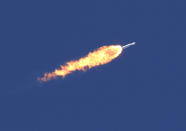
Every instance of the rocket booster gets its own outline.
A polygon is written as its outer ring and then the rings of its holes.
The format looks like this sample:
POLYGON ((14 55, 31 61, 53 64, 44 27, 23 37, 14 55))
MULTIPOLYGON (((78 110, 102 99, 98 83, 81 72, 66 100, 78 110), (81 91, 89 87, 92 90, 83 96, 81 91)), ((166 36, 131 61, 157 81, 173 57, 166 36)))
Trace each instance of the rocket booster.
POLYGON ((131 42, 133 43, 130 43, 126 45, 122 46, 123 48, 124 49, 136 44, 136 42, 131 42))

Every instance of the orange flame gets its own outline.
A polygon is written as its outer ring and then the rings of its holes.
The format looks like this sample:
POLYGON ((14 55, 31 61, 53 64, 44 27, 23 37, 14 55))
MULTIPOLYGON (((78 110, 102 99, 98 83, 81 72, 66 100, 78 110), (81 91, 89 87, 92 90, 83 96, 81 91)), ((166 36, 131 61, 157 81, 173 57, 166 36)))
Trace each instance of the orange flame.
POLYGON ((62 65, 61 64, 60 69, 55 69, 55 71, 51 73, 45 73, 43 77, 42 78, 38 78, 38 80, 43 81, 47 81, 57 77, 58 76, 60 76, 64 78, 67 75, 73 72, 79 70, 77 71, 83 70, 81 71, 86 71, 86 69, 90 69, 90 68, 105 64, 110 62, 114 59, 120 55, 123 50, 122 46, 118 45, 111 45, 109 46, 103 46, 92 52, 88 53, 88 55, 84 57, 79 59, 80 60, 73 60, 68 62, 64 65, 62 65))

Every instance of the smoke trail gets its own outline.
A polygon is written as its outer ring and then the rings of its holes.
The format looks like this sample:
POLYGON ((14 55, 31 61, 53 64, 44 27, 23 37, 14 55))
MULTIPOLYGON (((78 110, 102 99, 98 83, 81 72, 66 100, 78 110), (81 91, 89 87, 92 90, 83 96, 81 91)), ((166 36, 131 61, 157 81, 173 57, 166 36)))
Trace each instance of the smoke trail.
POLYGON ((64 65, 62 65, 61 64, 60 69, 55 69, 54 72, 49 73, 45 73, 43 77, 39 77, 38 80, 43 81, 48 81, 52 79, 58 77, 56 76, 61 76, 63 79, 66 75, 70 74, 75 71, 81 71, 79 70, 86 71, 88 69, 111 62, 111 61, 119 56, 123 50, 123 47, 120 45, 111 45, 107 46, 103 46, 92 52, 88 53, 88 55, 79 59, 80 60, 73 60, 68 62, 64 65))

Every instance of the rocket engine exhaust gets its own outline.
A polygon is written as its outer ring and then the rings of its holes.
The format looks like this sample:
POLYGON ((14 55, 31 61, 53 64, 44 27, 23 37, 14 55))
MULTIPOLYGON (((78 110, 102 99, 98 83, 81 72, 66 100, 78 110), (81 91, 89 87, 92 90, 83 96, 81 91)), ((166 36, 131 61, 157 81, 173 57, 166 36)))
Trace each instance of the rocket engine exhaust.
POLYGON ((59 69, 55 69, 54 72, 49 73, 45 73, 43 77, 39 77, 38 80, 41 81, 45 82, 58 77, 59 76, 61 76, 63 79, 66 75, 70 74, 75 71, 85 71, 88 69, 105 64, 109 63, 110 62, 116 58, 122 53, 123 49, 125 49, 129 47, 130 46, 135 45, 135 42, 128 44, 124 46, 120 45, 111 45, 103 46, 92 52, 88 53, 88 55, 77 60, 72 60, 68 62, 64 65, 61 65, 59 69))

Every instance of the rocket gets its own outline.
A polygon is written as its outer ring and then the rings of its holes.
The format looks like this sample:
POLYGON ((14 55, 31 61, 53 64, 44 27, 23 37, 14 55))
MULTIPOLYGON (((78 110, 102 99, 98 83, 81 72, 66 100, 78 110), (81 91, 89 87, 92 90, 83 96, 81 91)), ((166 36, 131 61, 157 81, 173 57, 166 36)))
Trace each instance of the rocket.
POLYGON ((131 42, 133 43, 130 43, 126 45, 122 46, 123 48, 124 49, 136 44, 136 42, 131 42))

